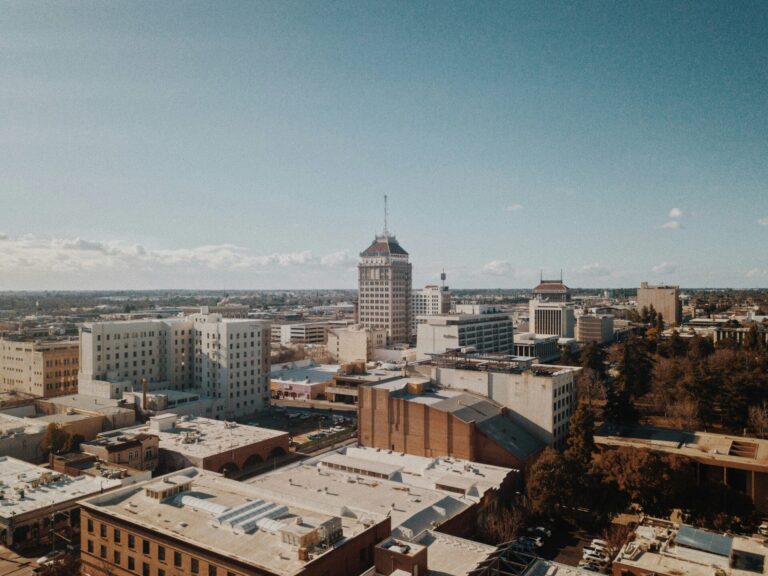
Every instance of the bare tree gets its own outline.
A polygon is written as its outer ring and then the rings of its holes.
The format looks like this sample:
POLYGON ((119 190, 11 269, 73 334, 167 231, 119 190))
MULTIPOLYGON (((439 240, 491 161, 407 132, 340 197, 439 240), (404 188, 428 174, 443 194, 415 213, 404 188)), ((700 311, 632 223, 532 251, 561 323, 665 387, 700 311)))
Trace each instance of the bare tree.
POLYGON ((753 406, 749 407, 748 418, 748 424, 751 430, 760 438, 766 438, 766 434, 768 434, 768 404, 764 400, 760 406, 753 406))

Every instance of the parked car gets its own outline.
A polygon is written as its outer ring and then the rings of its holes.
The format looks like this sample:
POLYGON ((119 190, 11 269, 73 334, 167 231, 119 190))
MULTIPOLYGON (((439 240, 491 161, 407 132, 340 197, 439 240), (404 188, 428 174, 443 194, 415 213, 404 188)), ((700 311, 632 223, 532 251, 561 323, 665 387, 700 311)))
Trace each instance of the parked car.
POLYGON ((60 550, 58 551, 54 551, 36 560, 36 564, 43 566, 48 566, 52 564, 57 560, 61 559, 65 555, 65 551, 60 550))
POLYGON ((758 533, 763 536, 768 536, 768 523, 762 523, 758 528, 758 533))
POLYGON ((533 534, 538 534, 539 536, 549 538, 552 534, 551 530, 543 526, 537 526, 535 527, 530 527, 527 529, 528 533, 533 534))
POLYGON ((538 548, 543 547, 544 543, 541 537, 537 536, 527 536, 522 538, 522 540, 529 542, 535 547, 538 548))

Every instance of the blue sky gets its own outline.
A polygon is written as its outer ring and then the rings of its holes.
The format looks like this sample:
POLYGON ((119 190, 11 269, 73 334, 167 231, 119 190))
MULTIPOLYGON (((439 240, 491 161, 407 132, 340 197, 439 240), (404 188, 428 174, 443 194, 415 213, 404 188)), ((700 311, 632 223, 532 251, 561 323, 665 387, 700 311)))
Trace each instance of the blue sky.
POLYGON ((756 2, 208 2, 23 2, 3 2, 0 31, 0 289, 355 287, 355 259, 382 226, 382 195, 390 195, 390 226, 413 258, 415 286, 435 281, 443 266, 453 287, 526 287, 534 284, 542 267, 574 286, 635 286, 643 279, 693 286, 768 286, 768 4, 756 2))

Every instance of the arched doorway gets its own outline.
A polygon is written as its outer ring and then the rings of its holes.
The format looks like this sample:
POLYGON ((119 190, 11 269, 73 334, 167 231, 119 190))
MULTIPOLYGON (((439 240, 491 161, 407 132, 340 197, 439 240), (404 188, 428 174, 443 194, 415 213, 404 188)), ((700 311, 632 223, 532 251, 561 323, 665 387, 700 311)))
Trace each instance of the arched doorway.
POLYGON ((231 478, 236 475, 239 474, 240 470, 238 466, 233 462, 229 462, 224 464, 220 467, 219 472, 227 478, 231 478))
POLYGON ((286 452, 282 447, 278 446, 271 450, 268 456, 268 459, 271 459, 284 456, 286 455, 286 452))
POLYGON ((263 458, 258 454, 252 454, 247 458, 243 464, 243 469, 248 470, 256 467, 264 462, 263 458))

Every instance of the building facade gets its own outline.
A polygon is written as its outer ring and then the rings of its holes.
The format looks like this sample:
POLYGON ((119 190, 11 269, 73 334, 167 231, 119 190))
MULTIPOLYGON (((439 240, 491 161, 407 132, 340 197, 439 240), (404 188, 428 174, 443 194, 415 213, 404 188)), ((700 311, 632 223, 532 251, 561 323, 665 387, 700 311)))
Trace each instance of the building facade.
POLYGON ((552 302, 535 298, 529 302, 529 330, 536 334, 553 335, 568 338, 574 338, 575 320, 575 310, 573 305, 566 302, 552 302))
POLYGON ((0 391, 9 391, 22 392, 40 397, 50 397, 77 393, 78 387, 79 355, 79 344, 77 340, 26 340, 0 339, 0 391))
POLYGON ((576 335, 576 339, 581 342, 588 342, 607 343, 613 341, 614 324, 612 315, 585 314, 578 317, 576 335))
POLYGON ((429 354, 442 353, 451 349, 472 348, 480 353, 512 354, 514 346, 513 337, 513 322, 509 314, 503 313, 489 313, 485 314, 470 315, 464 314, 432 316, 424 318, 424 323, 419 324, 417 328, 417 360, 427 359, 429 354))
POLYGON ((451 307, 451 294, 447 286, 428 285, 420 290, 414 290, 411 295, 412 309, 411 333, 415 335, 419 318, 423 316, 433 316, 446 314, 450 313, 451 307))
POLYGON ((382 348, 386 346, 387 332, 383 327, 375 328, 358 325, 347 326, 347 327, 330 329, 327 334, 327 349, 332 358, 339 363, 345 363, 372 360, 375 348, 382 348))
POLYGON ((358 322, 366 327, 385 328, 387 335, 387 344, 405 343, 409 342, 411 316, 412 269, 408 253, 401 247, 396 238, 385 230, 383 235, 378 235, 370 246, 360 254, 360 261, 358 267, 358 322))
POLYGON ((637 292, 637 304, 639 309, 653 307, 657 313, 661 313, 664 321, 665 325, 680 324, 682 320, 682 309, 679 291, 679 286, 667 285, 652 285, 646 282, 642 282, 640 287, 637 292))
POLYGON ((269 402, 269 366, 270 330, 268 321, 224 318, 217 314, 195 314, 185 318, 88 323, 81 328, 80 380, 89 390, 103 384, 117 397, 136 388, 146 380, 149 389, 195 390, 214 401, 212 417, 233 418, 249 414, 264 408, 269 402))

